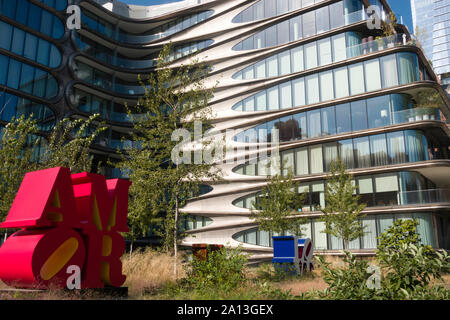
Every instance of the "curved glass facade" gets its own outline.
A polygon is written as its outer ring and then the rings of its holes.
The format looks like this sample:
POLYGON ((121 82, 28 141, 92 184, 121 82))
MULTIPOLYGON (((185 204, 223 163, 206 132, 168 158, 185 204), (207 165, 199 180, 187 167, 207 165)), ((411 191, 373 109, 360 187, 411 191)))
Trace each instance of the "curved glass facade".
POLYGON ((0 39, 0 48, 4 49, 51 68, 56 68, 60 66, 62 59, 59 49, 53 44, 43 39, 37 37, 16 27, 14 27, 6 22, 0 21, 0 29, 2 33, 2 37, 0 39))
POLYGON ((90 29, 99 33, 111 39, 121 42, 131 44, 143 44, 166 37, 186 29, 196 24, 201 22, 209 17, 213 14, 213 11, 206 11, 183 17, 167 23, 149 31, 144 35, 142 34, 136 35, 128 33, 120 29, 116 33, 114 25, 107 21, 94 15, 88 11, 83 10, 81 19, 83 24, 90 29))
POLYGON ((4 85, 10 88, 18 90, 35 96, 40 98, 51 99, 55 97, 58 93, 59 88, 56 79, 49 73, 38 68, 21 62, 17 60, 4 55, 0 54, 0 74, 0 85, 4 85))
POLYGON ((205 227, 209 225, 213 222, 210 218, 204 216, 192 215, 185 215, 187 216, 182 216, 180 220, 179 231, 186 231, 198 229, 205 227))
POLYGON ((255 34, 247 38, 233 47, 233 50, 250 50, 281 45, 290 42, 320 34, 336 28, 362 21, 368 18, 363 10, 358 11, 347 14, 344 14, 344 5, 340 2, 317 9, 297 16, 274 25, 255 34))
MULTIPOLYGON (((362 44, 362 35, 354 32, 347 32, 292 48, 281 52, 249 66, 233 75, 233 79, 245 80, 256 79, 279 76, 303 71, 345 60, 365 54, 382 50, 389 47, 403 45, 403 35, 400 34, 368 42, 362 44)), ((415 44, 415 40, 411 40, 406 43, 407 45, 415 44)))
POLYGON ((77 46, 80 50, 93 57, 101 61, 118 67, 132 69, 143 69, 150 68, 156 65, 156 61, 154 55, 150 57, 146 57, 138 59, 130 59, 120 55, 115 55, 113 50, 106 47, 88 38, 86 38, 79 34, 75 32, 75 42, 77 46))
MULTIPOLYGON (((408 213, 404 214, 398 214, 370 215, 360 219, 361 224, 365 227, 366 235, 350 242, 349 249, 376 249, 377 245, 377 238, 390 227, 392 226, 395 220, 402 219, 418 219, 419 223, 417 230, 422 244, 436 247, 435 238, 435 232, 433 226, 433 214, 427 213, 408 213)), ((313 219, 307 223, 302 225, 301 224, 303 236, 312 239, 315 250, 342 250, 344 247, 342 239, 323 233, 324 227, 324 223, 317 219, 313 219)), ((258 228, 253 228, 239 232, 233 235, 233 239, 240 242, 255 245, 267 247, 273 247, 272 236, 279 235, 270 232, 258 230, 258 228)), ((287 232, 282 235, 290 235, 287 232)))
POLYGON ((413 96, 406 94, 391 94, 334 106, 329 106, 282 117, 266 122, 254 127, 241 132, 234 137, 234 140, 238 142, 255 143, 263 143, 271 141, 272 131, 275 129, 279 130, 279 141, 282 142, 301 140, 376 128, 403 123, 425 120, 440 120, 440 108, 431 108, 419 107, 414 102, 413 96))
MULTIPOLYGON (((261 0, 256 3, 252 5, 237 15, 232 21, 234 23, 239 23, 255 21, 280 15, 288 12, 297 10, 303 8, 309 7, 315 3, 320 3, 326 0, 283 0, 261 0)), ((333 6, 343 6, 342 1, 333 6)))
POLYGON ((124 81, 114 80, 112 75, 106 73, 96 69, 82 62, 76 61, 77 69, 76 67, 75 73, 76 77, 80 80, 93 85, 109 91, 115 92, 119 94, 130 95, 141 95, 145 94, 145 88, 138 84, 125 82, 124 81))
POLYGON ((33 119, 37 121, 38 128, 43 131, 47 131, 52 129, 54 127, 56 119, 54 112, 48 106, 31 101, 28 99, 11 94, 10 93, 2 92, 0 95, 0 105, 3 106, 0 112, 0 119, 7 122, 11 121, 12 117, 18 118, 24 115, 26 117, 33 115, 33 119))
MULTIPOLYGON (((446 202, 450 200, 450 193, 445 189, 436 189, 436 185, 416 172, 403 171, 394 173, 355 177, 355 182, 361 203, 366 203, 368 207, 380 207, 434 203, 446 202)), ((317 211, 319 204, 322 208, 326 206, 325 197, 325 181, 316 181, 318 182, 304 183, 300 184, 297 192, 302 193, 306 192, 307 196, 304 205, 297 211, 306 213, 317 211)), ((257 206, 258 198, 261 192, 257 192, 252 194, 241 197, 233 201, 233 205, 240 208, 253 209, 257 206)))
POLYGON ((266 167, 270 162, 275 160, 269 157, 253 161, 235 168, 233 172, 240 174, 255 176, 268 176, 282 173, 286 175, 290 170, 295 176, 299 176, 329 172, 331 162, 339 159, 345 164, 347 169, 365 168, 398 164, 411 163, 433 159, 448 158, 446 146, 436 143, 422 131, 416 130, 406 130, 367 136, 362 137, 306 146, 280 152, 281 166, 266 167))
POLYGON ((362 62, 313 74, 288 81, 259 92, 235 104, 232 109, 238 111, 256 111, 277 110, 303 106, 373 91, 399 85, 411 83, 420 80, 418 58, 415 53, 401 52, 362 62))
POLYGON ((171 51, 169 55, 169 60, 175 60, 194 53, 204 49, 208 47, 214 43, 214 41, 212 40, 203 40, 199 41, 191 42, 180 45, 174 46, 171 51))
POLYGON ((94 94, 89 93, 81 89, 73 88, 71 96, 71 103, 73 106, 81 111, 92 114, 97 113, 104 119, 109 120, 120 122, 132 122, 135 118, 141 116, 138 114, 133 115, 129 116, 126 109, 123 104, 115 103, 111 99, 103 98, 94 94))
POLYGON ((58 11, 61 11, 66 9, 67 7, 67 0, 36 0, 48 6, 53 8, 58 11))
POLYGON ((57 16, 26 0, 19 0, 15 1, 5 0, 0 0, 0 14, 1 14, 48 36, 59 40, 64 34, 65 30, 62 21, 57 16))

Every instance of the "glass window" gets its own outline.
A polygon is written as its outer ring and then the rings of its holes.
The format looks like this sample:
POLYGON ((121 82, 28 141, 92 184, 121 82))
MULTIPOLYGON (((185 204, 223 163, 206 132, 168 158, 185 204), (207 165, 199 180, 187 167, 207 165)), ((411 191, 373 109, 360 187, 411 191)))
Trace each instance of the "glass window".
POLYGON ((50 55, 50 59, 49 66, 53 68, 54 68, 58 67, 61 63, 62 58, 60 52, 56 46, 52 45, 51 48, 50 55))
POLYGON ((39 31, 40 30, 41 14, 42 9, 34 5, 30 4, 29 10, 28 13, 28 26, 37 31, 39 31))
POLYGON ((258 32, 254 37, 254 48, 262 48, 266 46, 265 41, 265 32, 258 32))
POLYGON ((282 22, 278 24, 277 25, 277 40, 278 44, 281 44, 286 43, 290 41, 289 36, 289 20, 286 20, 282 22))
POLYGON ((344 2, 340 1, 339 2, 332 4, 329 6, 330 14, 330 29, 332 29, 340 27, 344 25, 344 14, 343 3, 344 2))
POLYGON ((264 15, 266 17, 271 17, 276 16, 277 13, 276 8, 276 1, 264 1, 264 6, 265 10, 264 15))
POLYGON ((280 75, 283 75, 291 73, 291 70, 290 51, 286 51, 284 52, 283 52, 278 55, 280 66, 280 75))
POLYGON ((399 85, 398 84, 398 80, 397 67, 395 55, 389 55, 380 58, 382 75, 383 81, 383 88, 386 88, 399 85))
POLYGON ((24 64, 23 63, 22 69, 22 73, 19 90, 20 90, 27 93, 32 94, 33 88, 34 71, 34 67, 24 64))
POLYGON ((9 51, 10 50, 12 37, 13 31, 13 27, 10 25, 2 21, 0 21, 0 30, 2 30, 2 35, 0 38, 0 48, 2 48, 9 51))
POLYGON ((323 166, 322 145, 313 145, 315 146, 310 146, 309 152, 310 156, 310 160, 309 161, 311 169, 311 174, 322 173, 324 172, 323 167, 323 166))
POLYGON ((407 161, 412 162, 422 161, 429 160, 428 151, 428 142, 426 138, 421 131, 414 130, 406 130, 405 133, 406 143, 407 157, 407 161))
POLYGON ((359 100, 351 103, 352 126, 353 131, 355 131, 367 129, 367 119, 366 102, 365 100, 359 100))
POLYGON ((316 14, 317 34, 322 33, 329 30, 330 29, 330 25, 329 10, 328 6, 326 6, 315 10, 316 14))
POLYGON ((45 10, 42 10, 41 19, 41 27, 40 32, 41 32, 47 35, 51 35, 52 33, 52 23, 51 23, 54 17, 51 13, 45 10))
POLYGON ((322 132, 321 128, 320 109, 317 110, 307 111, 308 123, 308 137, 311 138, 317 137, 321 136, 321 132, 322 132))
POLYGON ((268 77, 273 77, 278 76, 278 62, 276 54, 275 56, 274 56, 267 58, 267 73, 268 77))
POLYGON ((0 84, 5 85, 7 80, 8 64, 9 60, 6 56, 0 55, 0 84))
POLYGON ((375 182, 376 194, 375 192, 376 204, 378 206, 397 205, 398 201, 398 179, 396 174, 388 174, 384 175, 379 175, 375 176, 375 182))
POLYGON ((318 74, 314 74, 307 77, 306 78, 306 88, 307 104, 311 104, 318 103, 320 100, 319 93, 319 89, 318 74))
POLYGON ((287 83, 280 84, 280 100, 281 109, 292 108, 292 101, 291 86, 291 82, 285 82, 287 83))
POLYGON ((24 51, 24 55, 25 57, 34 61, 36 60, 37 48, 38 42, 38 38, 28 33, 26 35, 25 47, 24 51))
POLYGON ((327 38, 320 40, 317 42, 319 50, 319 65, 321 66, 329 64, 333 63, 332 62, 331 42, 330 38, 327 38))
POLYGON ((295 171, 296 175, 305 175, 309 174, 308 157, 308 148, 306 147, 302 147, 304 148, 300 148, 296 149, 295 159, 296 161, 295 171))
POLYGON ((281 164, 283 169, 282 174, 285 176, 287 176, 289 172, 289 171, 293 174, 295 174, 294 169, 294 151, 292 150, 288 151, 286 151, 281 153, 281 164))
POLYGON ((331 135, 336 134, 335 114, 335 110, 334 106, 330 106, 332 107, 323 108, 321 109, 322 127, 322 134, 325 135, 331 135))
MULTIPOLYGON (((38 45, 37 58, 37 62, 44 65, 49 65, 50 49, 50 43, 42 39, 39 39, 38 45)), ((54 64, 51 65, 54 66, 54 64)))
POLYGON ((299 46, 301 47, 293 48, 291 51, 291 55, 292 55, 291 59, 292 63, 292 71, 293 73, 303 71, 304 69, 303 46, 299 46))
POLYGON ((354 159, 353 144, 352 139, 349 139, 341 141, 338 142, 339 150, 339 156, 341 160, 345 165, 346 169, 351 169, 355 167, 354 164, 354 159))
POLYGON ((254 77, 253 66, 250 66, 243 70, 242 75, 243 73, 243 77, 244 81, 246 79, 253 79, 254 77))
POLYGON ((310 69, 317 67, 317 49, 316 42, 313 42, 309 43, 304 46, 305 54, 305 63, 306 67, 305 67, 307 70, 310 69))
POLYGON ((325 222, 316 220, 315 222, 314 220, 314 237, 313 239, 314 249, 319 250, 326 250, 327 248, 327 237, 326 233, 321 232, 325 229, 325 222))
POLYGON ((371 163, 370 158, 370 149, 369 138, 367 137, 362 137, 360 138, 355 138, 353 141, 354 147, 354 151, 356 163, 355 167, 360 168, 366 168, 370 167, 371 163))
POLYGON ((342 61, 346 59, 346 42, 345 35, 346 34, 342 33, 332 37, 333 58, 333 61, 336 62, 342 61))
POLYGON ((279 108, 279 99, 278 95, 279 91, 278 92, 278 87, 273 87, 269 89, 267 89, 268 103, 268 110, 278 110, 279 108))
POLYGON ((381 79, 379 62, 378 58, 373 60, 369 60, 364 63, 365 70, 366 86, 366 90, 369 91, 373 91, 381 89, 381 79))
POLYGON ((242 110, 247 111, 254 111, 254 97, 250 97, 250 98, 245 99, 243 103, 243 107, 244 109, 242 110))
POLYGON ((364 75, 363 66, 362 62, 357 64, 349 66, 350 88, 351 95, 354 95, 362 93, 365 91, 364 84, 364 75))
POLYGON ((377 246, 377 241, 376 236, 377 238, 376 227, 376 222, 375 217, 370 216, 372 217, 366 217, 362 219, 362 224, 364 228, 365 226, 365 232, 366 232, 362 238, 362 248, 365 249, 375 249, 377 246))
POLYGON ((28 8, 29 4, 27 0, 17 0, 17 5, 16 20, 20 23, 24 25, 28 24, 27 23, 27 16, 28 8))
POLYGON ((335 98, 340 98, 349 96, 349 91, 348 78, 347 67, 340 67, 342 68, 335 69, 334 72, 335 98))
POLYGON ((386 137, 384 133, 379 135, 375 135, 370 137, 370 145, 372 158, 372 162, 373 166, 384 166, 388 164, 387 155, 386 137))
POLYGON ((417 55, 407 52, 402 52, 397 54, 398 62, 399 84, 405 84, 417 81, 420 79, 418 69, 419 71, 418 64, 417 55))
POLYGON ((14 28, 14 35, 12 39, 12 44, 11 51, 21 56, 23 55, 24 45, 25 36, 25 32, 20 29, 16 28, 14 28))
POLYGON ((406 161, 406 156, 404 139, 403 132, 393 132, 387 134, 388 146, 388 153, 391 164, 405 163, 406 161))
POLYGON ((307 128, 306 113, 301 113, 293 115, 294 127, 294 139, 297 140, 306 139, 307 137, 307 128))
POLYGON ((347 104, 343 104, 339 105, 336 106, 336 120, 337 134, 341 133, 352 132, 351 127, 352 129, 351 122, 351 118, 350 105, 348 102, 347 104))
POLYGON ((379 234, 384 233, 385 231, 393 225, 393 216, 391 215, 379 215, 378 217, 377 215, 378 233, 379 234))
POLYGON ((262 61, 256 64, 255 65, 255 77, 258 78, 265 78, 266 76, 266 68, 265 61, 262 61))
POLYGON ((390 101, 389 96, 374 97, 376 98, 367 99, 367 108, 368 112, 369 128, 377 128, 389 125, 390 123, 390 101))
POLYGON ((314 11, 311 11, 306 13, 302 16, 303 24, 303 36, 304 38, 312 36, 316 34, 316 30, 315 13, 314 11))
POLYGON ((337 159, 338 159, 338 150, 336 141, 331 143, 328 143, 324 144, 324 148, 323 153, 324 151, 325 172, 329 172, 331 168, 331 163, 337 159))
POLYGON ((334 99, 333 77, 333 72, 334 71, 331 70, 320 73, 320 83, 321 101, 326 101, 334 99))
POLYGON ((277 33, 277 29, 275 24, 264 31, 261 32, 264 32, 266 36, 265 35, 266 43, 266 47, 276 46, 277 44, 277 39, 274 35, 278 34, 277 33))
POLYGON ((301 16, 298 16, 291 19, 290 20, 290 41, 294 41, 302 38, 302 21, 301 16))
POLYGON ((9 64, 7 86, 14 89, 18 89, 19 81, 21 73, 21 68, 22 64, 18 61, 13 59, 10 59, 9 64))
POLYGON ((264 91, 255 95, 255 107, 256 111, 263 111, 267 109, 266 92, 264 91))
POLYGON ((298 79, 292 80, 292 85, 294 100, 294 107, 297 107, 302 106, 306 104, 305 97, 305 87, 304 78, 300 78, 298 79))

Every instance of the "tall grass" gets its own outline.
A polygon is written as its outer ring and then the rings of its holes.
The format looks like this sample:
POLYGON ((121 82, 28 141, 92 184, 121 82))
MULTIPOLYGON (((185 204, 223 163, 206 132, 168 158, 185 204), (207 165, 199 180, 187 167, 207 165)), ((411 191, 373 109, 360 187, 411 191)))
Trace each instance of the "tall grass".
MULTIPOLYGON (((131 299, 136 299, 141 298, 144 293, 163 286, 170 282, 175 282, 174 271, 174 258, 169 254, 155 251, 150 248, 146 248, 145 250, 135 251, 131 254, 125 254, 122 258, 123 272, 127 277, 125 284, 123 285, 129 287, 129 295, 131 299)), ((178 278, 186 276, 182 268, 178 267, 178 278)), ((178 261, 178 266, 182 264, 181 257, 178 261)))

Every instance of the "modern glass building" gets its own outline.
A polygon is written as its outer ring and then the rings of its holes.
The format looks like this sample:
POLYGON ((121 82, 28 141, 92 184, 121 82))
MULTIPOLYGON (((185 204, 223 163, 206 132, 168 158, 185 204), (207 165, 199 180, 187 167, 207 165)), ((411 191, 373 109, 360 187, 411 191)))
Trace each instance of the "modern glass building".
POLYGON ((417 26, 424 36, 422 41, 425 53, 432 62, 433 67, 436 73, 441 77, 441 81, 443 85, 450 85, 450 0, 411 0, 414 29, 417 26))
MULTIPOLYGON (((450 163, 449 159, 450 133, 447 123, 450 113, 450 104, 431 66, 407 29, 400 24, 392 37, 383 38, 381 30, 370 28, 365 8, 370 4, 378 6, 384 19, 390 10, 385 0, 240 0, 186 1, 151 7, 130 6, 117 1, 67 0, 2 0, 0 4, 0 83, 2 108, 0 119, 4 125, 14 116, 33 113, 39 120, 43 136, 60 119, 67 116, 84 118, 98 112, 108 125, 108 131, 98 139, 92 149, 97 161, 118 157, 114 151, 132 143, 126 139, 132 120, 125 111, 125 104, 133 105, 144 92, 138 81, 138 75, 154 71, 155 60, 162 46, 172 41, 174 48, 171 57, 173 67, 197 57, 213 66, 207 84, 218 84, 211 104, 216 132, 235 131, 226 140, 228 147, 239 151, 231 156, 234 161, 218 161, 216 165, 223 171, 224 181, 203 187, 204 195, 190 201, 182 210, 196 219, 186 221, 183 227, 189 233, 183 244, 189 246, 195 243, 217 243, 233 246, 241 245, 257 260, 271 258, 271 234, 260 231, 250 217, 252 204, 271 175, 292 170, 300 184, 299 192, 307 192, 307 200, 299 211, 310 220, 304 227, 307 236, 311 237, 317 251, 332 254, 342 248, 344 242, 320 232, 324 229, 317 206, 325 205, 324 192, 327 174, 332 159, 342 159, 354 177, 362 201, 367 202, 366 217, 360 220, 368 232, 365 236, 352 242, 350 248, 358 254, 373 254, 378 236, 397 219, 416 218, 420 221, 419 231, 422 241, 436 248, 450 248, 450 163), (70 4, 80 5, 82 14, 80 30, 67 30, 65 8, 70 4), (442 97, 438 104, 423 104, 422 96, 437 92, 442 97), (267 159, 259 157, 261 153, 267 153, 271 161, 285 164, 266 168, 267 159), (279 144, 272 135, 274 128, 279 130, 279 144)), ((105 166, 104 173, 111 177, 121 177, 121 172, 105 166)))

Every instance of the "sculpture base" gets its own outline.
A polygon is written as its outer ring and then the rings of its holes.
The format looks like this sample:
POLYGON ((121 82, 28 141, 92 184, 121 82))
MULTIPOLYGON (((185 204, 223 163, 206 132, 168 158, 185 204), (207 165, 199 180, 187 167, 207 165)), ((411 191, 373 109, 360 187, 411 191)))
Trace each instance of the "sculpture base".
POLYGON ((102 299, 106 300, 111 299, 124 299, 128 298, 128 287, 104 287, 104 288, 73 290, 64 289, 54 290, 15 289, 13 288, 0 289, 0 300, 17 299, 40 299, 45 298, 54 300, 75 299, 102 299))

